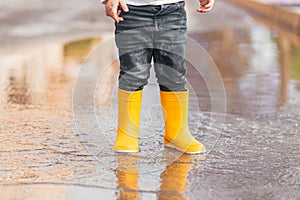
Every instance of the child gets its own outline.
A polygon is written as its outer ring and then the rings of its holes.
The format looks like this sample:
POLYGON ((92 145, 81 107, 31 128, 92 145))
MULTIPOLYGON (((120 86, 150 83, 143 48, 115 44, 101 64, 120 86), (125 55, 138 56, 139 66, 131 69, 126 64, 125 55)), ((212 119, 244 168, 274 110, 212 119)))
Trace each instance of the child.
MULTIPOLYGON (((159 84, 161 100, 165 122, 165 129, 164 142, 165 146, 171 147, 188 154, 194 154, 207 152, 205 146, 195 139, 191 134, 188 127, 188 92, 185 88, 186 81, 184 76, 186 71, 185 60, 185 50, 187 34, 185 3, 183 0, 126 0, 101 0, 105 5, 106 15, 115 20, 115 26, 116 44, 119 51, 120 68, 118 96, 118 126, 117 135, 114 147, 116 152, 139 152, 138 142, 140 119, 140 112, 143 86, 147 84, 148 79, 150 75, 151 62, 153 58, 155 73, 159 84)), ((200 4, 199 12, 207 12, 214 6, 214 0, 199 0, 200 4)))

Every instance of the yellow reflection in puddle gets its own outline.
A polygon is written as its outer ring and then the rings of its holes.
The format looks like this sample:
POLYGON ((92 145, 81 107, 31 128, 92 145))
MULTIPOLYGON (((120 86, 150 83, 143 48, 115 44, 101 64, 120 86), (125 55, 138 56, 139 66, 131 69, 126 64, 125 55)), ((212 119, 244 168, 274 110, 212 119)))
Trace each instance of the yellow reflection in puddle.
MULTIPOLYGON (((196 160, 199 162, 205 159, 205 155, 191 155, 183 154, 176 160, 172 163, 170 163, 160 175, 161 183, 157 194, 159 199, 186 199, 185 194, 188 174, 191 168, 192 163, 196 160)), ((119 193, 118 199, 140 199, 141 197, 139 191, 138 179, 143 178, 141 173, 139 176, 138 165, 139 157, 138 153, 136 154, 117 154, 116 158, 117 166, 116 172, 117 182, 119 193)), ((174 157, 174 152, 167 152, 166 156, 170 159, 174 157)), ((175 153, 178 157, 177 151, 175 153)))

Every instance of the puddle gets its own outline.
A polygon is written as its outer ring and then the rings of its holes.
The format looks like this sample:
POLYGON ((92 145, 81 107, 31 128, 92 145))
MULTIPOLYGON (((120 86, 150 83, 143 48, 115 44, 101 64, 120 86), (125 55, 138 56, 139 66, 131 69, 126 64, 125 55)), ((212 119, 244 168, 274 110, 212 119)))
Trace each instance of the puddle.
POLYGON ((141 154, 119 156, 112 151, 116 125, 115 112, 116 94, 116 83, 118 70, 113 43, 89 55, 92 49, 108 37, 90 38, 65 44, 46 44, 18 51, 11 54, 1 55, 0 62, 0 140, 0 163, 1 175, 0 192, 3 199, 86 199, 111 198, 149 199, 158 198, 163 199, 208 198, 212 199, 253 198, 271 199, 276 198, 288 199, 299 198, 299 178, 300 76, 300 39, 281 30, 271 31, 265 23, 252 20, 246 28, 223 29, 204 33, 190 33, 190 37, 197 41, 205 48, 216 64, 223 79, 226 91, 227 109, 226 114, 212 112, 212 103, 204 78, 196 71, 194 66, 188 65, 187 79, 193 91, 190 100, 190 123, 193 134, 211 148, 210 154, 205 158, 198 156, 179 155, 175 152, 165 150, 162 145, 163 131, 162 117, 158 97, 152 94, 158 92, 156 83, 150 84, 146 89, 144 98, 151 102, 142 102, 151 108, 149 113, 146 108, 142 117, 144 122, 141 136, 146 137, 150 130, 153 137, 141 140, 141 154), (87 55, 89 59, 85 61, 89 69, 77 75, 87 55), (79 77, 83 84, 79 85, 74 99, 74 86, 79 77), (224 123, 217 123, 212 120, 225 117, 224 123), (74 119, 74 105, 78 105, 74 119), (102 63, 110 63, 108 68, 102 63), (219 139, 218 131, 223 131, 219 139))

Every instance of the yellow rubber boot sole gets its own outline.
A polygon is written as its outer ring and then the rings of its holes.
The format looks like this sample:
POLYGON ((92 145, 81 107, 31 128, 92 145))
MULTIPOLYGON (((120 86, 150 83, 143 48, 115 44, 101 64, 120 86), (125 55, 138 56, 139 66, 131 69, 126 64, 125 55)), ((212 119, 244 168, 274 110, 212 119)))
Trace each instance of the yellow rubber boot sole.
POLYGON ((142 91, 131 92, 119 89, 118 92, 118 126, 117 135, 114 146, 114 151, 119 152, 133 153, 139 151, 138 141, 140 125, 140 114, 142 95, 142 91))
POLYGON ((164 142, 165 146, 177 149, 178 150, 187 154, 196 154, 205 153, 206 149, 204 145, 195 139, 191 134, 189 130, 188 123, 188 91, 178 92, 170 92, 160 91, 161 98, 161 102, 165 121, 165 131, 164 142))

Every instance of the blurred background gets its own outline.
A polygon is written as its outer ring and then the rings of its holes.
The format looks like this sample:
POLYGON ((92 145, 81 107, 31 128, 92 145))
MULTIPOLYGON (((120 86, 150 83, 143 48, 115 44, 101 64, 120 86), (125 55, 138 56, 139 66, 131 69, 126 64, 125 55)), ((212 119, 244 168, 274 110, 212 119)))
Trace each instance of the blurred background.
MULTIPOLYGON (((193 134, 210 146, 210 154, 206 157, 179 155, 173 163, 168 165, 168 153, 162 150, 162 133, 161 124, 155 124, 150 129, 156 133, 152 140, 141 139, 141 144, 144 154, 121 157, 111 152, 116 125, 107 112, 115 101, 114 97, 118 72, 118 63, 115 59, 116 50, 113 42, 109 42, 113 35, 114 27, 113 21, 105 16, 103 5, 98 1, 75 0, 69 1, 21 0, 15 1, 1 0, 0 7, 0 179, 0 199, 169 199, 299 199, 300 183, 299 153, 300 137, 300 0, 262 0, 258 1, 242 0, 217 0, 214 10, 206 14, 200 14, 195 12, 199 4, 197 0, 187 0, 189 37, 201 45, 208 53, 218 68, 225 86, 227 113, 214 113, 211 107, 211 98, 203 74, 197 72, 197 66, 187 65, 187 79, 194 93, 191 99, 190 118, 193 134), (94 123, 85 117, 95 110, 98 121, 94 123), (155 172, 143 173, 145 166, 157 168, 155 172), (77 120, 86 122, 89 127, 76 127, 77 120), (74 100, 74 88, 79 79, 81 84, 74 100), (224 121, 217 123, 213 121, 214 117, 223 117, 224 121), (91 66, 83 74, 80 70, 86 65, 91 66), (74 101, 77 106, 74 114, 74 101), (99 82, 99 74, 103 77, 99 82)), ((200 53, 191 49, 189 53, 201 57, 200 53)), ((161 118, 160 112, 154 109, 154 116, 161 118)), ((149 92, 144 95, 149 99, 155 99, 149 92)))

